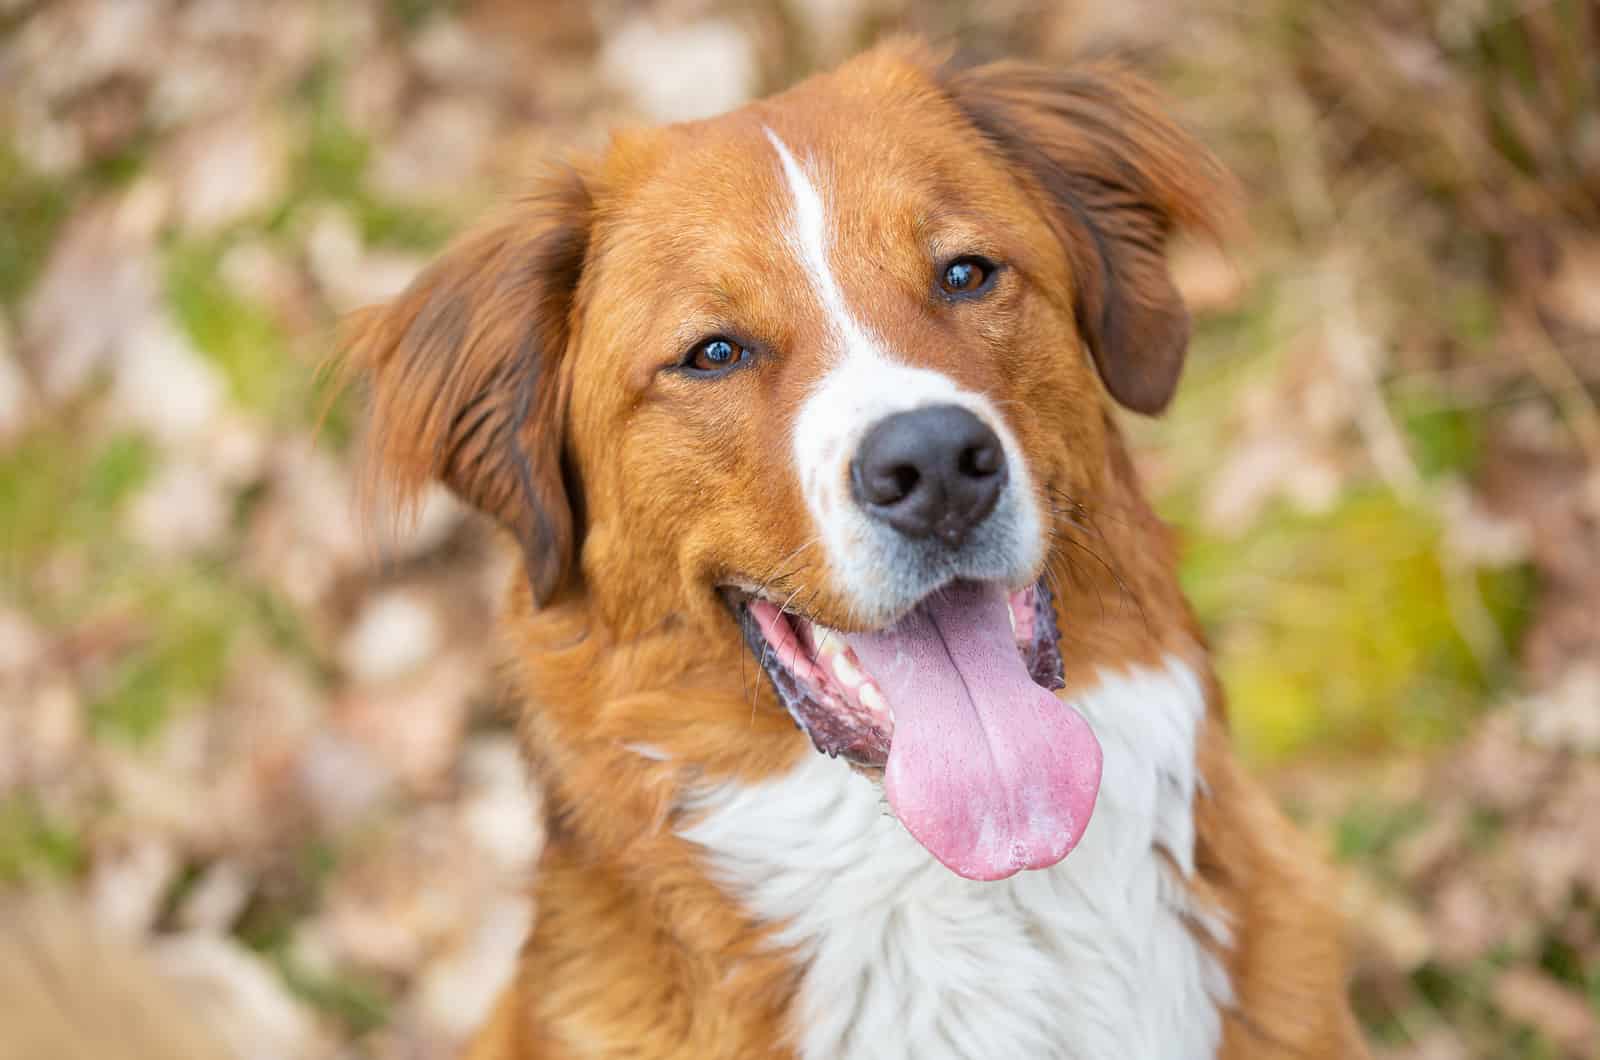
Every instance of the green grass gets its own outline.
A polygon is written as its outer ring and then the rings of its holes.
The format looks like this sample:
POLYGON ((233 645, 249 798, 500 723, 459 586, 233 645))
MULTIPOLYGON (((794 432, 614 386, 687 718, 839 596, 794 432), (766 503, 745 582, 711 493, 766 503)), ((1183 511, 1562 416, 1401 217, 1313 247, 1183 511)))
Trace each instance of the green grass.
POLYGON ((1419 803, 1392 804, 1366 797, 1346 807, 1334 823, 1333 832, 1334 855, 1338 860, 1349 863, 1380 863, 1391 854, 1400 842, 1420 829, 1428 821, 1427 808, 1419 803))
POLYGON ((363 195, 351 201, 358 225, 366 242, 370 245, 422 252, 432 251, 443 245, 461 226, 461 220, 442 211, 406 204, 391 203, 369 195, 363 195))
POLYGON ((1410 453, 1422 477, 1430 480, 1453 474, 1469 473, 1478 466, 1482 450, 1484 426, 1482 417, 1455 404, 1447 403, 1427 394, 1413 394, 1393 399, 1391 407, 1398 423, 1405 433, 1410 453))
POLYGON ((30 796, 23 794, 0 799, 0 884, 14 885, 72 876, 84 865, 86 855, 81 840, 72 828, 56 821, 30 796))
POLYGON ((66 216, 70 205, 70 196, 63 183, 30 173, 12 150, 0 143, 0 306, 15 306, 43 267, 55 236, 66 216))
POLYGON ((417 29, 433 18, 453 12, 459 5, 458 0, 387 0, 386 7, 389 15, 407 29, 417 29))
POLYGON ((150 738, 169 717, 176 704, 214 699, 226 675, 228 657, 241 621, 227 586, 195 575, 154 586, 136 597, 136 612, 148 617, 149 625, 144 642, 118 662, 103 692, 90 703, 89 715, 98 735, 136 743, 150 738))
POLYGON ((298 407, 307 387, 308 369, 297 361, 287 337, 266 309, 237 296, 219 275, 218 266, 226 245, 217 241, 198 244, 181 244, 170 248, 166 260, 166 295, 178 321, 198 349, 219 368, 229 384, 232 397, 240 405, 275 418, 290 412, 291 402, 298 407))
POLYGON ((304 151, 298 161, 294 186, 300 196, 353 200, 363 195, 365 173, 371 152, 370 143, 346 124, 339 108, 339 79, 337 67, 331 59, 324 59, 313 68, 298 87, 297 94, 306 108, 310 123, 309 134, 304 151))
POLYGON ((153 130, 146 127, 140 129, 114 152, 94 160, 83 173, 86 186, 93 190, 105 190, 129 185, 141 173, 154 142, 153 130))
POLYGON ((392 1014, 391 992, 375 977, 344 970, 333 972, 315 971, 298 962, 284 950, 272 955, 273 963, 291 991, 322 1013, 340 1022, 352 1037, 360 1038, 386 1025, 392 1014))
POLYGON ((121 434, 110 439, 85 469, 80 496, 85 519, 94 519, 103 514, 113 512, 149 479, 155 460, 154 448, 144 437, 133 434, 121 434))
POLYGON ((118 434, 94 446, 86 445, 70 410, 56 421, 37 428, 0 452, 0 552, 7 566, 18 565, 4 572, 8 581, 65 544, 94 545, 105 542, 125 501, 150 478, 155 462, 154 448, 144 437, 133 434, 118 434))

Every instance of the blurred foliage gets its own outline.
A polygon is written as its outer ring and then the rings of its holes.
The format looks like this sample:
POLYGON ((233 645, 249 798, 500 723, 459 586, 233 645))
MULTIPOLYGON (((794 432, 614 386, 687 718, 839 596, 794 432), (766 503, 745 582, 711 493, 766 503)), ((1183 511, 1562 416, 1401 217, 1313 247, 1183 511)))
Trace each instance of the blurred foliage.
POLYGON ((1382 865, 1393 853, 1397 845, 1424 825, 1428 816, 1427 808, 1419 802, 1391 803, 1368 795, 1357 799, 1340 813, 1333 830, 1333 853, 1338 860, 1349 863, 1382 865))
POLYGON ((22 586, 24 572, 43 560, 51 552, 68 546, 105 548, 114 537, 109 528, 120 507, 150 476, 156 455, 149 443, 136 434, 117 434, 97 445, 87 444, 75 416, 69 410, 58 423, 39 426, 0 453, 0 584, 22 586))
POLYGON ((310 416, 305 388, 307 372, 302 364, 298 367, 285 334, 265 309, 235 294, 219 274, 218 267, 224 247, 217 243, 176 245, 168 254, 166 292, 177 319, 197 348, 217 365, 230 385, 234 400, 244 407, 282 420, 310 416))
MULTIPOLYGON (((1240 291, 1200 307, 1187 381, 1165 422, 1131 425, 1163 511, 1184 533, 1183 581, 1216 651, 1240 747, 1291 790, 1304 777, 1337 776, 1337 797, 1299 807, 1346 868, 1421 925, 1421 956, 1382 950, 1387 921, 1363 924, 1355 994, 1363 1018, 1389 1056, 1588 1057, 1504 997, 1506 976, 1526 972, 1600 1014, 1600 898, 1575 883, 1540 906, 1510 885, 1513 845, 1550 822, 1537 798, 1507 806, 1489 790, 1505 768, 1490 754, 1477 783, 1385 786, 1338 772, 1375 763, 1449 775, 1472 753, 1485 722, 1551 675, 1531 670, 1521 647, 1544 602, 1553 563, 1538 552, 1476 559, 1458 550, 1451 498, 1478 491, 1508 412, 1531 407, 1570 429, 1592 413, 1595 339, 1548 297, 1569 248, 1600 239, 1600 5, 1593 0, 1277 0, 1250 6, 1205 0, 1162 18, 1105 19, 1168 84, 1187 118, 1241 176, 1256 232, 1239 247, 1240 291), (1451 887, 1480 889, 1516 927, 1467 955, 1439 948, 1451 887), (1307 459, 1234 520, 1216 516, 1218 495, 1238 487, 1240 453, 1280 443, 1307 459), (1530 333, 1571 359, 1570 379, 1535 370, 1530 333), (1341 362, 1339 326, 1351 328, 1366 364, 1341 362), (1377 454, 1372 422, 1392 429, 1397 458, 1377 454), (1430 846, 1449 850, 1443 868, 1421 856, 1430 846), (1348 297, 1327 280, 1353 274, 1348 297)), ((467 105, 502 142, 534 130, 555 140, 617 116, 617 91, 593 55, 574 89, 572 41, 603 47, 611 28, 599 23, 539 36, 542 24, 593 18, 581 4, 534 10, 515 88, 472 62, 451 67, 453 32, 477 47, 475 14, 517 6, 450 0, 381 0, 368 38, 338 22, 343 5, 317 6, 315 53, 272 88, 271 108, 288 131, 281 192, 213 229, 166 218, 152 238, 161 305, 198 357, 226 383, 228 413, 275 448, 306 436, 331 390, 310 368, 329 348, 347 294, 314 269, 311 230, 330 211, 359 237, 353 270, 384 253, 420 264, 489 197, 478 185, 405 195, 377 176, 428 101, 467 105), (285 304, 232 278, 224 262, 239 247, 259 250, 296 279, 285 304), (351 104, 363 91, 366 107, 396 78, 388 125, 351 104)), ((95 754, 157 755, 174 719, 224 711, 239 659, 260 649, 329 695, 350 693, 333 644, 372 585, 345 570, 308 603, 289 561, 251 564, 251 532, 285 497, 263 469, 226 486, 232 519, 221 541, 167 555, 130 532, 129 510, 183 451, 104 415, 107 366, 0 445, 0 606, 19 608, 68 648, 84 626, 100 622, 117 634, 69 665, 95 754)), ((304 952, 299 934, 321 914, 358 838, 293 821, 247 857, 267 863, 230 931, 346 1039, 369 1038, 406 1016, 403 976, 304 952)), ((727 11, 754 42, 760 89, 772 89, 892 30, 948 36, 978 55, 1018 51, 1054 60, 1085 41, 1065 28, 1088 7, 1018 2, 862 3, 837 35, 811 30, 810 5, 729 3, 657 6, 669 20, 727 11)), ((179 197, 165 117, 145 106, 65 172, 27 163, 25 139, 0 127, 0 327, 28 364, 28 294, 76 211, 152 181, 179 197)), ((0 792, 0 883, 83 876, 96 863, 97 823, 119 810, 99 788, 71 810, 28 789, 0 792)), ((321 419, 321 453, 341 462, 358 418, 346 394, 321 419)), ((191 893, 204 853, 187 862, 162 899, 168 915, 191 893)), ((462 561, 450 584, 459 596, 479 575, 462 561)), ((1549 770, 1558 779, 1582 776, 1576 755, 1549 770)))
POLYGON ((8 145, 0 142, 0 306, 11 306, 17 301, 43 266, 54 234, 68 210, 68 195, 59 183, 29 173, 24 163, 8 145))
POLYGON ((27 794, 0 798, 0 885, 35 882, 41 877, 69 877, 85 864, 85 852, 81 842, 71 825, 55 821, 46 810, 27 794))
POLYGON ((309 130, 303 148, 296 159, 291 195, 279 212, 280 219, 292 218, 296 207, 324 200, 334 200, 352 211, 364 239, 369 245, 423 251, 438 249, 462 221, 443 205, 392 202, 372 190, 367 171, 373 148, 368 139, 350 127, 340 110, 340 65, 332 58, 323 58, 299 85, 296 95, 308 117, 309 130))
MULTIPOLYGON (((1203 620, 1222 625, 1218 662, 1239 736, 1247 752, 1268 757, 1307 751, 1413 749, 1460 735, 1490 691, 1510 676, 1504 667, 1477 660, 1459 631, 1449 574, 1440 563, 1440 530, 1433 518, 1381 491, 1348 493, 1327 513, 1303 516, 1280 510, 1264 515, 1240 538, 1188 537, 1183 572, 1184 585, 1203 620)), ((1483 572, 1467 588, 1481 593, 1504 636, 1512 641, 1529 602, 1527 581, 1513 572, 1483 572)))
POLYGON ((456 10, 460 5, 459 0, 386 0, 388 12, 401 25, 412 29, 424 25, 431 19, 447 16, 456 10))
POLYGON ((1595 129, 1600 118, 1600 7, 1591 0, 1549 0, 1535 4, 1513 0, 1389 0, 1359 7, 1326 3, 1280 5, 1291 49, 1313 91, 1338 105, 1327 112, 1338 128, 1333 166, 1356 173, 1373 165, 1401 167, 1419 193, 1438 201, 1481 232, 1512 238, 1531 219, 1590 226, 1600 224, 1600 146, 1595 129))
POLYGON ((249 616, 230 606, 233 602, 220 584, 202 576, 186 578, 168 574, 159 584, 150 585, 137 601, 140 612, 155 617, 153 627, 143 630, 139 644, 116 663, 99 693, 89 704, 89 720, 102 734, 136 742, 150 738, 161 728, 174 708, 206 702, 218 695, 225 677, 228 652, 238 625, 249 616))
POLYGON ((294 931, 304 918, 313 915, 324 901, 327 885, 339 862, 341 852, 325 842, 313 841, 302 847, 288 863, 277 867, 271 901, 256 901, 245 909, 236 933, 250 947, 271 962, 294 995, 340 1024, 346 1036, 358 1039, 386 1025, 392 1017, 393 1003, 380 977, 367 972, 315 966, 295 950, 294 931))
POLYGON ((358 1039, 384 1026, 392 1017, 392 1004, 382 983, 370 975, 342 974, 310 969, 296 959, 284 949, 273 955, 280 973, 293 993, 338 1022, 349 1036, 358 1039))

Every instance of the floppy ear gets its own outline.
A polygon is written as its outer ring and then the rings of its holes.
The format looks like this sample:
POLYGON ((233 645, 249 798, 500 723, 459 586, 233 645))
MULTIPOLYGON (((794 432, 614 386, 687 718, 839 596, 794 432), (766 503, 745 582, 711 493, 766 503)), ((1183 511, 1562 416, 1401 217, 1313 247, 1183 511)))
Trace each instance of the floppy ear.
POLYGON ((1022 62, 1001 62, 944 73, 940 83, 966 118, 1038 194, 1065 249, 1076 285, 1075 308, 1079 326, 1108 392, 1126 407, 1150 415, 1165 409, 1176 387, 1189 339, 1189 315, 1167 271, 1165 252, 1169 236, 1178 228, 1196 228, 1215 235, 1232 203, 1232 185, 1218 161, 1167 117, 1153 89, 1113 64, 1094 64, 1059 70, 1022 62))
POLYGON ((575 518, 562 456, 566 397, 559 366, 567 350, 574 297, 587 250, 590 198, 575 174, 459 240, 393 301, 356 312, 347 324, 344 371, 367 379, 371 413, 365 443, 369 487, 387 489, 403 507, 413 504, 429 481, 437 480, 511 531, 521 543, 536 602, 547 602, 571 567, 575 546, 575 518))

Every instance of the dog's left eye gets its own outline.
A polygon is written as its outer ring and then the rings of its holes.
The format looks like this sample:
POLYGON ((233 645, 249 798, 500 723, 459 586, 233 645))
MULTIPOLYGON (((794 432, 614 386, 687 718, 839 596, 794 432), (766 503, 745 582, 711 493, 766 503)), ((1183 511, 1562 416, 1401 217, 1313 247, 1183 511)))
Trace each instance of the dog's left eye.
POLYGON ((983 293, 990 285, 996 270, 994 263, 980 256, 970 255, 954 259, 945 265, 940 276, 940 286, 945 294, 959 297, 983 293))
POLYGON ((689 350, 683 363, 686 368, 695 373, 710 375, 719 373, 743 361, 748 354, 746 348, 734 340, 721 336, 714 336, 700 342, 689 350))

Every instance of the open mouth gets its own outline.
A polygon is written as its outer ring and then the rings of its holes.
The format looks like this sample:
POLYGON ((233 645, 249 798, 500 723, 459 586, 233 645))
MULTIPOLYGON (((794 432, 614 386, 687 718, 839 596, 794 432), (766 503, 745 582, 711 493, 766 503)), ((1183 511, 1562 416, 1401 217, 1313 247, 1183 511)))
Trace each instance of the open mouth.
MULTIPOLYGON (((768 600, 745 596, 736 606, 745 641, 771 680, 784 706, 820 752, 869 768, 882 768, 886 763, 894 730, 894 713, 876 677, 867 671, 845 635, 780 609, 768 600)), ((1048 692, 1064 687, 1055 615, 1048 589, 1041 582, 1007 595, 1007 619, 1017 651, 1032 680, 1048 692)))
POLYGON ((1054 607, 1042 581, 1015 593, 994 582, 955 582, 929 595, 891 627, 852 635, 822 627, 757 596, 733 599, 744 636, 794 720, 821 752, 867 767, 881 767, 891 808, 913 836, 954 872, 973 879, 996 879, 1058 862, 1077 843, 1092 811, 1100 776, 1100 748, 1085 720, 1052 693, 1064 685, 1054 607))

